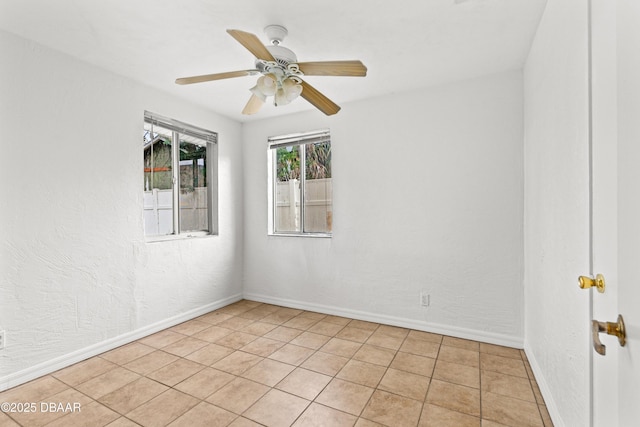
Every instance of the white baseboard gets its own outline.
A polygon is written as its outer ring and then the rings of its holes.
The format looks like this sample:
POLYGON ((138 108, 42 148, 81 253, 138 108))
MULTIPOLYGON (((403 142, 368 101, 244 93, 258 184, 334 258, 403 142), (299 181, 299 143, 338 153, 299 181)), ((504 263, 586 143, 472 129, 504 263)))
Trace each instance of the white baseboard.
POLYGON ((129 343, 162 330, 176 325, 230 304, 242 299, 242 294, 237 294, 149 325, 78 350, 0 378, 0 392, 72 365, 81 361, 129 343))
POLYGON ((445 325, 429 322, 419 321, 410 319, 342 308, 274 297, 252 293, 244 293, 244 299, 299 309, 352 318, 356 319, 434 333, 499 345, 522 349, 524 342, 522 337, 513 336, 445 325))
POLYGON ((525 343, 524 350, 532 370, 541 393, 550 416, 555 427, 564 427, 565 425, 561 417, 543 373, 535 357, 534 353, 527 343, 525 343))

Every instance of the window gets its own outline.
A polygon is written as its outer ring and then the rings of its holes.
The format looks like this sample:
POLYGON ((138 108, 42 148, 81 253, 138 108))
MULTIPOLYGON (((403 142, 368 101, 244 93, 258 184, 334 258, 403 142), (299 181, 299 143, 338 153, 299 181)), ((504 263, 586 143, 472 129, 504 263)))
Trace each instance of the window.
POLYGON ((189 236, 216 234, 215 212, 217 199, 217 181, 214 166, 217 162, 217 134, 170 119, 164 118, 145 112, 143 134, 144 178, 143 186, 144 196, 144 228, 146 236, 184 235, 189 236))
POLYGON ((269 147, 270 171, 272 187, 271 194, 271 230, 272 234, 330 236, 332 231, 332 193, 331 144, 329 130, 275 137, 269 138, 269 147))

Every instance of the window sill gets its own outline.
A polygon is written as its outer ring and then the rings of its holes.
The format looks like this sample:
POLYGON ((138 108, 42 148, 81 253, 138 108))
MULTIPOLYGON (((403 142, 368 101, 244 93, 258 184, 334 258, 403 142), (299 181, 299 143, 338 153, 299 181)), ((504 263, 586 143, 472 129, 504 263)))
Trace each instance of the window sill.
POLYGON ((332 238, 332 234, 326 233, 303 233, 305 234, 299 233, 268 233, 268 236, 279 237, 292 237, 315 238, 332 238))
POLYGON ((180 240, 184 240, 198 238, 202 238, 213 237, 217 234, 212 234, 208 232, 192 232, 190 233, 185 233, 177 235, 172 234, 170 235, 146 236, 145 239, 146 243, 155 243, 160 242, 180 240))

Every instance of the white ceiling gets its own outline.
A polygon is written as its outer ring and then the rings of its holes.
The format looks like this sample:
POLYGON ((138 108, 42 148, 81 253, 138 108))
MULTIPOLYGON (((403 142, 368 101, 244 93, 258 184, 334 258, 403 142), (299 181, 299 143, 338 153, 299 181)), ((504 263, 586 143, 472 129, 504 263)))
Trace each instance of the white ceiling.
POLYGON ((266 105, 255 117, 240 115, 257 77, 247 77, 183 86, 174 84, 174 78, 254 68, 254 56, 226 33, 226 29, 240 29, 255 34, 267 44, 263 28, 270 24, 284 25, 290 33, 281 45, 293 50, 301 61, 359 59, 368 67, 367 78, 306 76, 307 81, 339 105, 349 102, 522 67, 547 0, 325 0, 321 2, 280 0, 0 0, 0 28, 63 52, 95 65, 205 106, 240 122, 313 109, 302 97, 287 106, 266 105))

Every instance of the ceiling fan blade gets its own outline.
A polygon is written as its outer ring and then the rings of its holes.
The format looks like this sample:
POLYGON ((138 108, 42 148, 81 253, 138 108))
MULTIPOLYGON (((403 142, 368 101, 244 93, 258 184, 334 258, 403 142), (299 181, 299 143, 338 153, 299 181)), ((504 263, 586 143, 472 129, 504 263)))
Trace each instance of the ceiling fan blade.
POLYGON ((366 76, 367 70, 366 66, 360 60, 347 60, 343 61, 331 61, 309 62, 303 62, 297 63, 300 70, 305 75, 332 76, 351 76, 362 77, 366 76))
POLYGON ((300 95, 301 96, 325 114, 329 116, 337 113, 341 108, 341 107, 336 104, 328 98, 306 82, 302 81, 302 85, 303 89, 300 95))
POLYGON ((242 111, 242 114, 247 115, 251 115, 257 113, 264 103, 260 98, 253 94, 252 94, 249 100, 242 111))
POLYGON ((244 70, 240 71, 236 71, 211 74, 190 77, 180 78, 176 79, 175 83, 183 85, 224 79, 254 75, 260 72, 257 70, 244 70))
POLYGON ((228 29, 227 32, 233 37, 255 56, 256 58, 264 60, 272 61, 276 61, 272 54, 269 51, 262 43, 257 36, 251 33, 246 32, 239 30, 232 29, 228 29))

